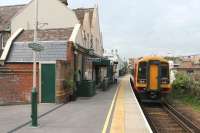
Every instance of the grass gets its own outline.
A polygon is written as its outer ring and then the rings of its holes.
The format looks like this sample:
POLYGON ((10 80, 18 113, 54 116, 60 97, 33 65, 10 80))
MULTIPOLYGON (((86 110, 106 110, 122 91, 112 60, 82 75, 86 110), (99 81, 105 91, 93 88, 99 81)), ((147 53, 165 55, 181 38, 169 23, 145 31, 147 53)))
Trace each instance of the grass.
POLYGON ((200 112, 200 98, 198 97, 187 94, 180 94, 182 93, 175 91, 177 92, 173 91, 169 97, 170 99, 170 101, 175 102, 173 101, 178 101, 178 102, 183 104, 186 105, 190 106, 195 110, 199 112, 200 112))
POLYGON ((195 110, 199 112, 200 112, 200 75, 195 75, 197 74, 191 75, 190 75, 182 73, 177 73, 176 76, 176 78, 172 84, 173 90, 169 96, 169 99, 170 101, 175 103, 176 102, 183 104, 184 104, 191 107, 195 110))
POLYGON ((187 95, 181 98, 180 99, 181 102, 187 105, 189 105, 195 110, 199 111, 200 113, 200 99, 199 98, 194 96, 187 95))

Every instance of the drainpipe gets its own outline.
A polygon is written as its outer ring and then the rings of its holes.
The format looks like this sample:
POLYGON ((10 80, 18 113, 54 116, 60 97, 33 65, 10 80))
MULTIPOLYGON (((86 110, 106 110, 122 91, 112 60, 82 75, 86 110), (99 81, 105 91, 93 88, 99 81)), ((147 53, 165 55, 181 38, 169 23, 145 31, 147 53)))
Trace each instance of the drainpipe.
MULTIPOLYGON (((78 54, 76 49, 77 49, 76 46, 74 46, 74 48, 72 49, 73 50, 73 56, 74 56, 74 82, 75 82, 75 85, 73 89, 73 100, 76 100, 77 94, 76 94, 77 93, 77 84, 76 81, 77 81, 77 73, 76 73, 77 72, 77 55, 78 54)), ((73 44, 71 44, 72 46, 73 44)), ((76 45, 76 44, 75 45, 76 45)))

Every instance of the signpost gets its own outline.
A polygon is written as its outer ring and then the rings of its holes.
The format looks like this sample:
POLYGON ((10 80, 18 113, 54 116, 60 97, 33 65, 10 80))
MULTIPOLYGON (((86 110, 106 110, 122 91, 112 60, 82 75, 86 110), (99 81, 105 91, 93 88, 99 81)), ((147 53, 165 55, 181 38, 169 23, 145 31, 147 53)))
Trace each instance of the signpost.
POLYGON ((33 86, 31 94, 32 97, 31 98, 32 103, 31 104, 32 109, 31 111, 32 125, 33 127, 37 127, 38 125, 37 110, 37 98, 36 83, 36 52, 40 52, 40 51, 44 50, 44 47, 41 45, 37 43, 31 43, 27 46, 33 50, 33 86))
POLYGON ((31 96, 31 113, 32 125, 33 127, 37 127, 38 125, 38 120, 37 111, 38 113, 37 106, 37 99, 36 82, 36 52, 39 52, 43 50, 45 48, 36 42, 39 42, 37 41, 37 37, 38 21, 38 0, 35 0, 35 23, 34 34, 34 38, 33 43, 31 43, 27 46, 33 50, 33 86, 31 94, 32 98, 31 96))
POLYGON ((44 50, 44 48, 41 44, 35 43, 31 43, 27 45, 29 46, 28 47, 32 49, 34 51, 39 52, 43 50, 44 50))

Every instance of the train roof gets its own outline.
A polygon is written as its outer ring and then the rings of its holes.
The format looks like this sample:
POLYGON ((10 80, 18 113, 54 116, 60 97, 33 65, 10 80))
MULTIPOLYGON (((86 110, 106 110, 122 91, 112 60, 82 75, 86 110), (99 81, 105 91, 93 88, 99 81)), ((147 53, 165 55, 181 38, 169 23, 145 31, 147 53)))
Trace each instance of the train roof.
POLYGON ((144 61, 157 60, 161 61, 162 62, 167 62, 169 61, 160 56, 145 56, 141 58, 137 61, 139 62, 144 61))

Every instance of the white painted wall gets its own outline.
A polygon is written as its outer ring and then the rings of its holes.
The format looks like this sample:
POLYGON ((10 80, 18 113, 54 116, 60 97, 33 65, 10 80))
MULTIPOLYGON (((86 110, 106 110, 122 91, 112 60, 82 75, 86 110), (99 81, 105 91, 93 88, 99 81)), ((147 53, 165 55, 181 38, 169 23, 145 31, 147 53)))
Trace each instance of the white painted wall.
POLYGON ((86 40, 82 40, 85 42, 83 42, 86 48, 90 48, 90 40, 91 34, 90 23, 89 12, 86 12, 84 18, 82 28, 83 33, 82 31, 83 39, 84 37, 84 33, 86 37, 86 40))
POLYGON ((108 58, 108 59, 112 61, 110 62, 118 62, 116 70, 116 76, 119 77, 119 69, 120 71, 123 67, 124 69, 124 62, 120 56, 119 55, 117 51, 115 50, 116 51, 112 50, 105 50, 104 53, 104 57, 108 58))
POLYGON ((103 56, 103 51, 102 36, 100 31, 99 16, 98 12, 98 8, 97 5, 94 9, 93 15, 91 23, 90 22, 89 12, 86 12, 84 17, 83 24, 81 27, 83 32, 82 33, 83 38, 84 38, 84 32, 85 34, 87 39, 86 41, 83 39, 83 43, 82 45, 87 48, 90 48, 91 46, 91 37, 93 40, 93 48, 95 53, 101 56, 103 56), (83 45, 86 44, 85 46, 83 45), (89 37, 88 35, 89 33, 89 37))
POLYGON ((103 56, 103 49, 102 51, 103 46, 102 42, 102 38, 100 30, 99 18, 98 7, 97 5, 94 10, 94 11, 91 27, 91 33, 93 36, 95 53, 99 55, 103 56))
MULTIPOLYGON (((74 12, 65 5, 58 0, 38 0, 38 13, 39 29, 48 29, 65 28, 74 27, 75 24, 79 23, 79 22, 74 12), (45 25, 42 27, 41 28, 42 24, 40 23, 47 23, 47 25, 45 25)), ((34 29, 35 5, 35 0, 31 1, 26 7, 13 18, 11 22, 11 32, 14 33, 17 29, 22 28, 26 30, 30 30, 34 29)))

